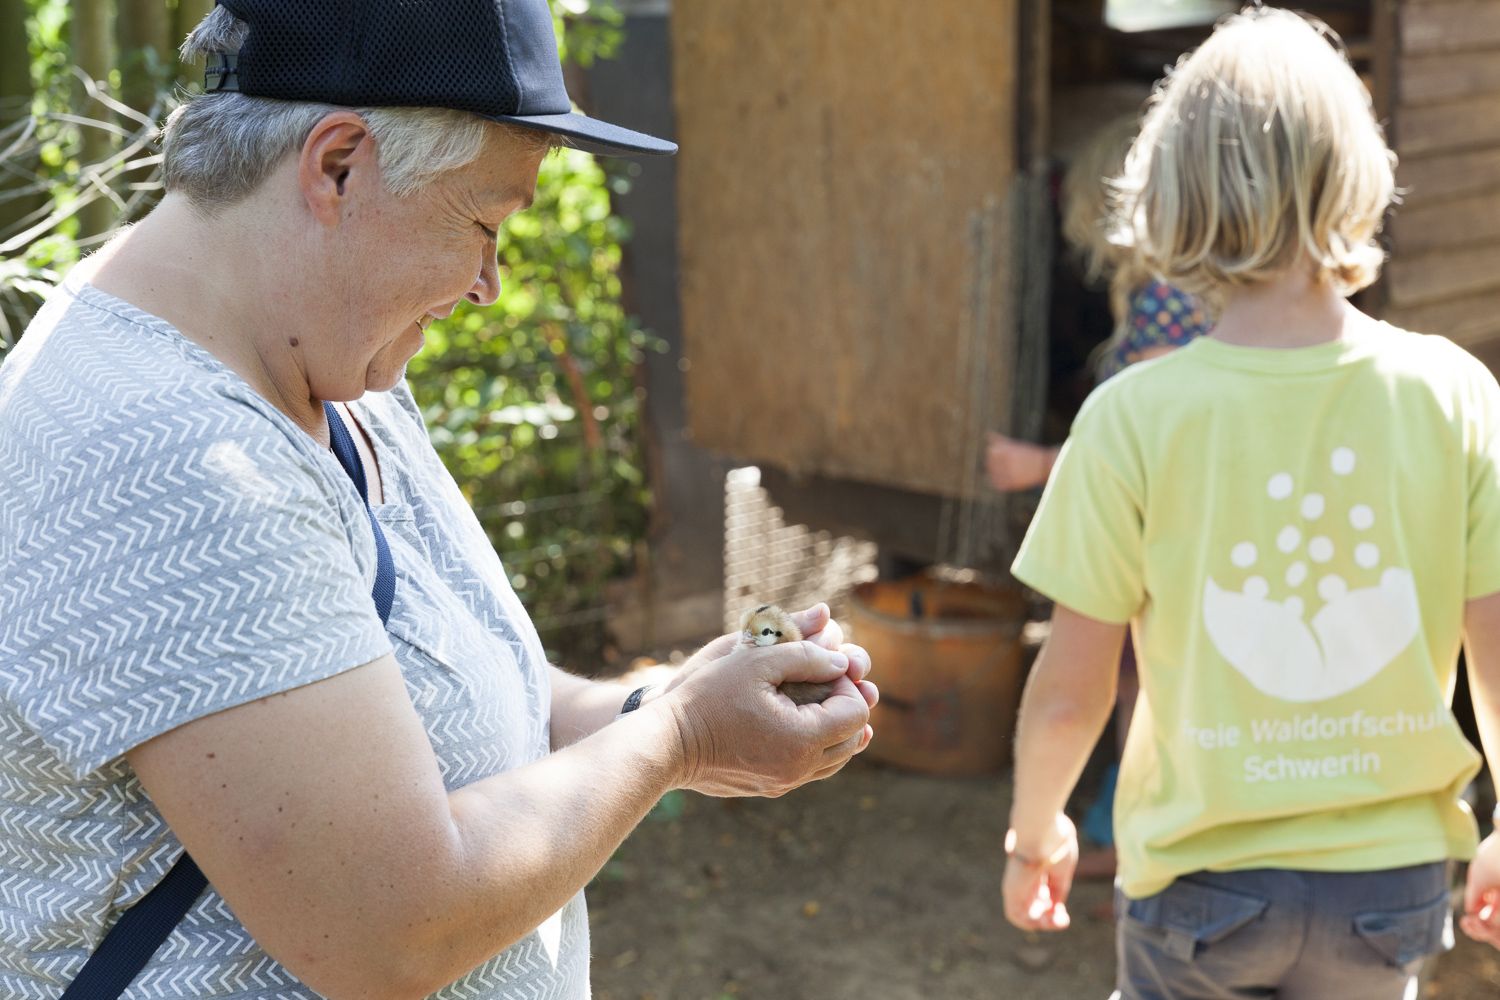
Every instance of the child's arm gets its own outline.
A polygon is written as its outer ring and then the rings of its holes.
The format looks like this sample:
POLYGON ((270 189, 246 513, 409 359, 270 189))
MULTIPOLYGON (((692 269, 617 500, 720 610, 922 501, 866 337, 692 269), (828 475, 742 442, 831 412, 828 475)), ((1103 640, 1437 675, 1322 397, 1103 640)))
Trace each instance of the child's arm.
MULTIPOLYGON (((1477 725, 1492 776, 1500 780, 1500 592, 1467 602, 1464 622, 1467 667, 1477 725)), ((1462 928, 1471 937, 1500 948, 1500 833, 1491 832, 1482 842, 1468 872, 1462 928)))
POLYGON ((1023 929, 1059 930, 1068 926, 1066 903, 1077 859, 1076 833, 1062 810, 1112 712, 1118 679, 1119 657, 1128 626, 1102 622, 1058 605, 1053 615, 1051 634, 1040 652, 1025 691, 1019 715, 1014 790, 1004 890, 1006 918, 1023 929))
POLYGON ((1025 490, 1045 485, 1057 460, 1060 450, 1059 446, 1045 446, 990 432, 986 452, 986 470, 992 487, 998 492, 1012 492, 1025 490))

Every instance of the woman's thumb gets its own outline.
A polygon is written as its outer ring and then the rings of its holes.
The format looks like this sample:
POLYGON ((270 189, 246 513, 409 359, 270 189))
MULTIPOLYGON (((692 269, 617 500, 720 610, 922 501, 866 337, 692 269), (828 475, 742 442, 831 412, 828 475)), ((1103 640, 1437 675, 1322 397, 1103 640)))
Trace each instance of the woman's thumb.
POLYGON ((808 608, 794 613, 790 616, 804 637, 815 634, 823 629, 831 619, 831 613, 827 603, 819 602, 808 608))

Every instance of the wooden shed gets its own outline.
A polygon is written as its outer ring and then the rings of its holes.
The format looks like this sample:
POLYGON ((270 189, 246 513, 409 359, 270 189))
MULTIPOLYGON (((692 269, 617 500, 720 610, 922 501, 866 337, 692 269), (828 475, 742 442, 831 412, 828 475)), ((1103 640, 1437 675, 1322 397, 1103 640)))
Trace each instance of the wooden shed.
POLYGON ((1383 96, 1399 161, 1398 178, 1407 193, 1389 228, 1391 258, 1381 290, 1384 316, 1392 322, 1419 331, 1445 334, 1478 355, 1493 369, 1500 369, 1500 2, 1493 0, 1408 0, 1390 5, 1392 45, 1384 55, 1391 88, 1383 96))
MULTIPOLYGON (((1059 171, 1089 132, 1138 107, 1165 66, 1204 38, 1229 0, 1162 3, 1154 23, 1149 0, 675 0, 670 20, 678 139, 678 235, 689 430, 697 444, 762 468, 774 496, 797 521, 872 538, 909 559, 1003 565, 1026 513, 989 495, 980 468, 985 430, 1057 438, 1078 401, 1059 381, 1064 326, 1077 326, 1077 302, 1090 294, 1061 262, 1054 193, 1059 171)), ((1339 30, 1397 149, 1406 200, 1388 231, 1392 259, 1381 283, 1361 297, 1364 308, 1414 329, 1448 335, 1500 367, 1500 0, 1328 0, 1298 4, 1339 30)))

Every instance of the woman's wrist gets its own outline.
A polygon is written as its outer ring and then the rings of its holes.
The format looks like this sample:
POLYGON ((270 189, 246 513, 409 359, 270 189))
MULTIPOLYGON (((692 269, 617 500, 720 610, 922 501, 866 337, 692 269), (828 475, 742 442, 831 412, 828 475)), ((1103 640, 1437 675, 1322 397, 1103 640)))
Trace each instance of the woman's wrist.
POLYGON ((652 679, 647 683, 626 687, 617 682, 610 683, 609 687, 617 701, 616 718, 645 707, 664 697, 676 686, 683 674, 681 670, 670 672, 664 670, 659 673, 654 669, 646 675, 652 679))
POLYGON ((644 704, 647 697, 655 685, 647 684, 634 689, 625 697, 617 714, 617 718, 637 710, 644 704))
POLYGON ((658 685, 654 696, 647 692, 650 703, 643 702, 636 710, 618 715, 609 730, 630 734, 632 754, 653 777, 653 784, 659 784, 657 794, 686 785, 689 758, 684 735, 685 729, 672 699, 662 697, 658 685))
POLYGON ((658 719, 670 773, 669 786, 674 789, 691 787, 695 779, 696 762, 698 758, 699 741, 680 698, 671 697, 659 686, 649 704, 636 714, 658 719))

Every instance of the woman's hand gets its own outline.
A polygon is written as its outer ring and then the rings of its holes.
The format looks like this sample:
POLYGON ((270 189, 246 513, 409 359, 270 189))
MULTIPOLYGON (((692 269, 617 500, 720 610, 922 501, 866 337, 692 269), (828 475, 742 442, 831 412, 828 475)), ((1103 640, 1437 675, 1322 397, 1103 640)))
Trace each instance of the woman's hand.
POLYGON ((848 676, 871 709, 878 703, 879 695, 876 685, 867 680, 872 664, 868 653, 862 646, 844 641, 844 633, 840 624, 831 618, 828 606, 822 602, 792 616, 806 639, 825 649, 841 651, 849 660, 848 676))
MULTIPOLYGON (((849 660, 847 675, 870 707, 874 708, 879 696, 877 687, 866 679, 871 669, 871 661, 866 649, 855 644, 844 642, 844 633, 839 623, 831 618, 830 610, 825 603, 819 602, 811 607, 791 614, 791 618, 808 641, 826 650, 842 652, 849 660)), ((726 656, 739 645, 740 636, 738 632, 722 635, 705 645, 684 663, 663 689, 662 694, 669 693, 681 684, 696 670, 705 664, 726 656)))
POLYGON ((792 616, 809 639, 759 648, 740 645, 736 633, 719 637, 694 656, 666 688, 659 708, 671 711, 681 737, 684 767, 683 785, 706 794, 722 796, 755 795, 778 796, 806 782, 831 776, 868 745, 873 733, 867 722, 869 709, 878 701, 878 690, 865 678, 871 666, 864 648, 843 642, 842 629, 829 619, 827 606, 820 604, 792 616), (776 689, 787 680, 834 684, 832 695, 820 705, 796 706, 776 689))
POLYGON ((1013 829, 1007 837, 1007 863, 1003 883, 1004 911, 1009 922, 1024 930, 1061 931, 1071 924, 1066 905, 1079 855, 1077 835, 1073 822, 1065 815, 1058 812, 1052 829, 1032 843, 1018 837, 1013 829))
POLYGON ((986 453, 986 468, 992 488, 1000 492, 1014 492, 1033 488, 1045 484, 1055 463, 1059 449, 1023 441, 992 432, 988 437, 986 453))

